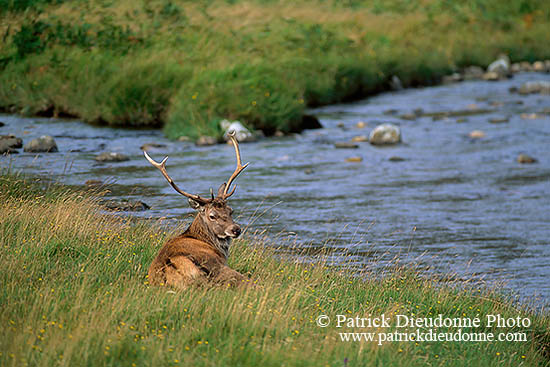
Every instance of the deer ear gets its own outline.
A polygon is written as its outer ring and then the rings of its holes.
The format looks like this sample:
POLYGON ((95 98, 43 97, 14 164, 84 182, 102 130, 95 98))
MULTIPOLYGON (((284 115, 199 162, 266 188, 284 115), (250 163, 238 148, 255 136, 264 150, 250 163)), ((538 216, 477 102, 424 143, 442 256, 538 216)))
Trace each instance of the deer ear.
POLYGON ((222 183, 219 188, 218 190, 217 197, 220 198, 221 198, 225 189, 226 185, 226 183, 222 183))
POLYGON ((190 207, 196 210, 202 210, 204 208, 201 204, 201 203, 197 201, 192 199, 193 198, 189 198, 188 200, 190 207))

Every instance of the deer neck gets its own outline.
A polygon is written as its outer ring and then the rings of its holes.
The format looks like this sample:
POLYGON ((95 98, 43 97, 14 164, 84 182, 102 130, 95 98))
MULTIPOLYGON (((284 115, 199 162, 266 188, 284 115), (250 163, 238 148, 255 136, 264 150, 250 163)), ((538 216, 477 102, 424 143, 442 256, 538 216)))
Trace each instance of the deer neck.
POLYGON ((192 223, 184 233, 184 236, 190 237, 207 243, 223 255, 226 260, 229 255, 229 247, 231 242, 231 238, 229 237, 222 239, 215 235, 213 231, 211 231, 201 216, 202 215, 197 215, 192 223))

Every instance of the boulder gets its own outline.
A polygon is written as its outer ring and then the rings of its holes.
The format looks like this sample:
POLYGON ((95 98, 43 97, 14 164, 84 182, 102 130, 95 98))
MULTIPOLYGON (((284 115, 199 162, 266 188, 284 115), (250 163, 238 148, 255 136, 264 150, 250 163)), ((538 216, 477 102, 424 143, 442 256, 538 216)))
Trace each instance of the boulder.
POLYGON ((487 68, 487 73, 495 73, 501 78, 505 78, 509 76, 511 72, 510 67, 510 60, 508 56, 506 55, 501 55, 498 59, 492 62, 487 68))
POLYGON ((521 71, 525 72, 529 72, 533 71, 533 67, 532 66, 529 62, 525 61, 520 63, 520 67, 521 71))
POLYGON ((39 138, 37 138, 30 141, 24 146, 24 151, 33 153, 44 152, 57 152, 58 148, 56 143, 52 136, 42 136, 39 138))
POLYGON ((380 125, 371 131, 369 138, 369 142, 374 145, 385 145, 396 144, 401 141, 401 133, 399 127, 395 125, 389 123, 380 125))
POLYGON ((307 114, 302 116, 302 120, 301 127, 303 129, 318 129, 323 128, 323 127, 318 118, 312 115, 307 115, 307 114))
POLYGON ((550 94, 550 81, 534 81, 530 82, 527 82, 521 85, 521 86, 517 92, 524 95, 529 94, 539 93, 542 94, 550 94))
POLYGON ((502 79, 503 77, 499 74, 496 72, 487 72, 483 74, 482 79, 488 81, 497 81, 502 79))
POLYGON ((221 128, 224 130, 223 138, 227 141, 229 141, 229 133, 234 132, 236 138, 238 142, 247 142, 256 141, 255 135, 251 132, 238 121, 231 122, 227 120, 222 120, 220 123, 221 128))
POLYGON ((526 154, 520 154, 517 158, 517 162, 523 164, 530 164, 538 162, 536 161, 538 160, 526 154))
POLYGON ((22 139, 20 138, 15 137, 15 136, 11 134, 9 135, 0 135, 0 154, 11 154, 18 153, 16 149, 21 148, 22 146, 22 139))
POLYGON ((537 61, 533 63, 533 70, 536 72, 547 72, 546 66, 544 62, 540 61, 537 61))
POLYGON ((521 71, 521 65, 518 63, 513 63, 511 66, 511 72, 513 73, 517 73, 521 71))
POLYGON ((5 125, 5 123, 1 121, 0 122, 0 127, 6 126, 5 125))
POLYGON ((360 121, 355 124, 355 126, 356 128, 361 129, 365 128, 368 124, 367 123, 363 121, 360 121))
POLYGON ((393 75, 390 81, 390 88, 393 90, 401 90, 403 89, 403 85, 399 77, 395 75, 393 75))
POLYGON ((121 153, 111 152, 104 152, 95 157, 95 160, 99 162, 119 162, 128 161, 129 157, 121 153))
POLYGON ((481 79, 484 73, 484 71, 481 67, 477 66, 469 66, 464 70, 463 75, 463 79, 466 80, 472 80, 481 79))

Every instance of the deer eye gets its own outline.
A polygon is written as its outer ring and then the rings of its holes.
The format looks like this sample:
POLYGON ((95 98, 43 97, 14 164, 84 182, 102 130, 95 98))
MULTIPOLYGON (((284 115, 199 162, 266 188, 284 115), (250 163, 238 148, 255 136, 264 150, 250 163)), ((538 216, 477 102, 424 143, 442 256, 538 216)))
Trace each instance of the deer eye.
POLYGON ((216 219, 216 215, 214 213, 210 213, 209 216, 209 217, 211 220, 215 220, 216 219))

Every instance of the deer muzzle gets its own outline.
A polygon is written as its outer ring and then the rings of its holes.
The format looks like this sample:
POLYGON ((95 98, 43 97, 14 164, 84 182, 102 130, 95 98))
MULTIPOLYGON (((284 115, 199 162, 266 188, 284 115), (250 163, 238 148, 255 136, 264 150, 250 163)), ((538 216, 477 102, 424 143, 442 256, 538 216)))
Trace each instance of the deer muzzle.
POLYGON ((234 224, 230 226, 225 230, 225 234, 229 237, 233 238, 237 238, 241 233, 241 229, 239 225, 235 224, 234 224))

